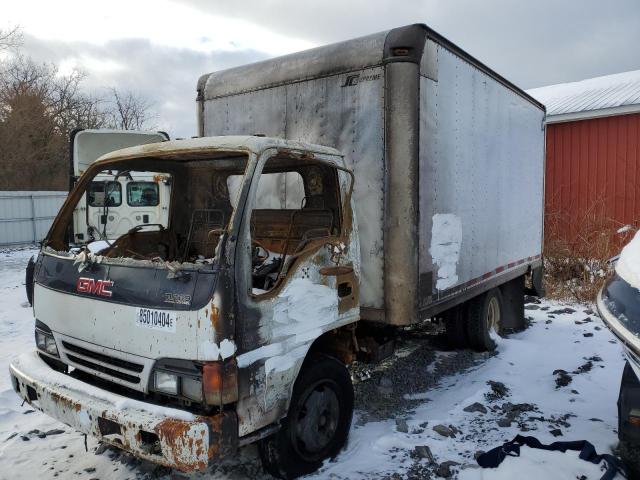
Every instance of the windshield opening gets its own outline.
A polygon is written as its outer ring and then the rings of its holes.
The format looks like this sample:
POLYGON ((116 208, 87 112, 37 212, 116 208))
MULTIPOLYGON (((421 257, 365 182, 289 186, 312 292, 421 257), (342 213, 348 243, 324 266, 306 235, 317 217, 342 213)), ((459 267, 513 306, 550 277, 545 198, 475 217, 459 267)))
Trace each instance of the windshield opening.
POLYGON ((235 188, 230 191, 229 184, 241 184, 247 164, 246 154, 212 154, 207 158, 184 159, 148 158, 111 162, 102 169, 92 168, 82 177, 55 221, 44 245, 56 250, 77 254, 83 251, 108 258, 203 264, 214 264, 221 239, 227 230, 239 197, 239 190, 235 188))

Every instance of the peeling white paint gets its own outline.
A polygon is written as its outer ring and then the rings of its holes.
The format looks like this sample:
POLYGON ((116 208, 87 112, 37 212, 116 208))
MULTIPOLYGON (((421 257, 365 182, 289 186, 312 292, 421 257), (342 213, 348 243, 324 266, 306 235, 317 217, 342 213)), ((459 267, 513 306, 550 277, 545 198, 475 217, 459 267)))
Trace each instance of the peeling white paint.
POLYGON ((338 299, 336 290, 321 284, 317 284, 306 278, 295 278, 283 290, 276 300, 273 309, 273 318, 269 329, 272 343, 242 354, 237 357, 238 366, 242 368, 264 359, 271 360, 276 357, 283 361, 288 352, 302 352, 298 347, 305 345, 303 357, 311 343, 325 331, 324 327, 334 324, 338 319, 338 299))
POLYGON ((291 350, 284 355, 276 356, 269 358, 265 361, 265 371, 268 376, 272 371, 278 372, 283 372, 290 369, 303 360, 306 355, 309 345, 305 344, 291 350))
POLYGON ((234 342, 227 339, 221 341, 219 346, 220 356, 223 360, 230 357, 234 355, 236 350, 236 346, 234 342))
POLYGON ((452 287, 458 282, 457 265, 459 261, 462 239, 462 226, 460 218, 453 214, 435 214, 432 218, 432 234, 430 252, 433 263, 438 266, 437 275, 436 289, 443 290, 452 287))
POLYGON ((242 354, 237 357, 237 361, 238 367, 243 368, 253 364, 257 361, 283 353, 283 343, 274 343, 272 344, 268 344, 251 351, 242 354))
POLYGON ((234 355, 236 351, 236 346, 234 342, 227 339, 223 339, 219 344, 212 342, 204 342, 201 346, 202 354, 205 358, 209 360, 214 361, 221 359, 223 360, 230 357, 234 355))

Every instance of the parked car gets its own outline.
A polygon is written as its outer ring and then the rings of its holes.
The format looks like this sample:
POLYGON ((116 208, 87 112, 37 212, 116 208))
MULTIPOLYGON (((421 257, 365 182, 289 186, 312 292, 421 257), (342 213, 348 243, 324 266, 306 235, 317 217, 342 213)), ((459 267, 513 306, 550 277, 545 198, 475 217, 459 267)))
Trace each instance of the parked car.
POLYGON ((636 474, 640 474, 640 332, 640 234, 636 233, 635 237, 623 249, 615 264, 615 273, 607 282, 597 296, 597 309, 604 323, 618 339, 624 348, 627 361, 622 376, 618 404, 618 436, 622 454, 636 474))

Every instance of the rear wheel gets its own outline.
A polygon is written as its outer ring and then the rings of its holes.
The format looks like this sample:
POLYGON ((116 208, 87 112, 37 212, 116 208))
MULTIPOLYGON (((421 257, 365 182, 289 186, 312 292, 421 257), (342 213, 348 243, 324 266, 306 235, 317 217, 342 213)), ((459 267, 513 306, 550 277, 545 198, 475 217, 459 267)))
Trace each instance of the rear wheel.
POLYGON ((349 373, 343 364, 334 358, 323 355, 316 355, 307 360, 295 384, 288 415, 283 421, 281 430, 272 436, 260 442, 259 446, 262 462, 266 471, 277 477, 289 479, 313 472, 320 467, 325 459, 333 457, 340 451, 346 442, 350 428, 353 410, 353 389, 349 373))
POLYGON ((492 336, 500 335, 502 332, 502 323, 504 312, 502 296, 499 289, 494 289, 471 300, 468 307, 469 315, 467 326, 468 339, 472 347, 480 351, 489 351, 495 349, 496 344, 492 336))

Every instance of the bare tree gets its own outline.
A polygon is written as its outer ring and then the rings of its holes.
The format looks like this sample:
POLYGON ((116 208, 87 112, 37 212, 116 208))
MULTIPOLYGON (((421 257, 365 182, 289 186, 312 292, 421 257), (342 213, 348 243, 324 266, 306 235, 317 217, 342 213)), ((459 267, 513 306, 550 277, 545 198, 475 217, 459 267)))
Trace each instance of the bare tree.
MULTIPOLYGON (((131 92, 112 89, 106 99, 87 93, 82 86, 86 76, 81 70, 61 75, 56 65, 49 63, 38 63, 20 54, 16 48, 7 59, 0 61, 0 164, 3 168, 3 174, 0 178, 0 190, 51 190, 66 189, 68 185, 69 158, 68 145, 69 133, 76 128, 112 128, 129 130, 151 128, 149 123, 154 116, 151 109, 152 105, 148 100, 131 92)), ((15 28, 8 30, 0 30, 0 52, 18 47, 21 42, 20 29, 15 28)))
POLYGON ((10 189, 63 189, 67 187, 68 157, 68 135, 73 128, 94 128, 104 126, 107 122, 107 115, 101 108, 101 100, 82 92, 81 85, 85 75, 80 72, 73 72, 67 75, 59 75, 56 65, 50 64, 40 64, 19 55, 4 63, 0 73, 0 162, 3 166, 4 175, 0 177, 0 190, 10 189))
POLYGON ((155 116, 151 113, 152 103, 143 97, 137 96, 130 91, 119 91, 112 87, 111 91, 113 103, 109 113, 109 126, 112 128, 128 130, 141 130, 147 128, 153 128, 148 124, 155 116))
POLYGON ((22 41, 22 34, 21 30, 19 26, 15 26, 7 29, 0 29, 0 51, 16 48, 21 45, 22 41))

